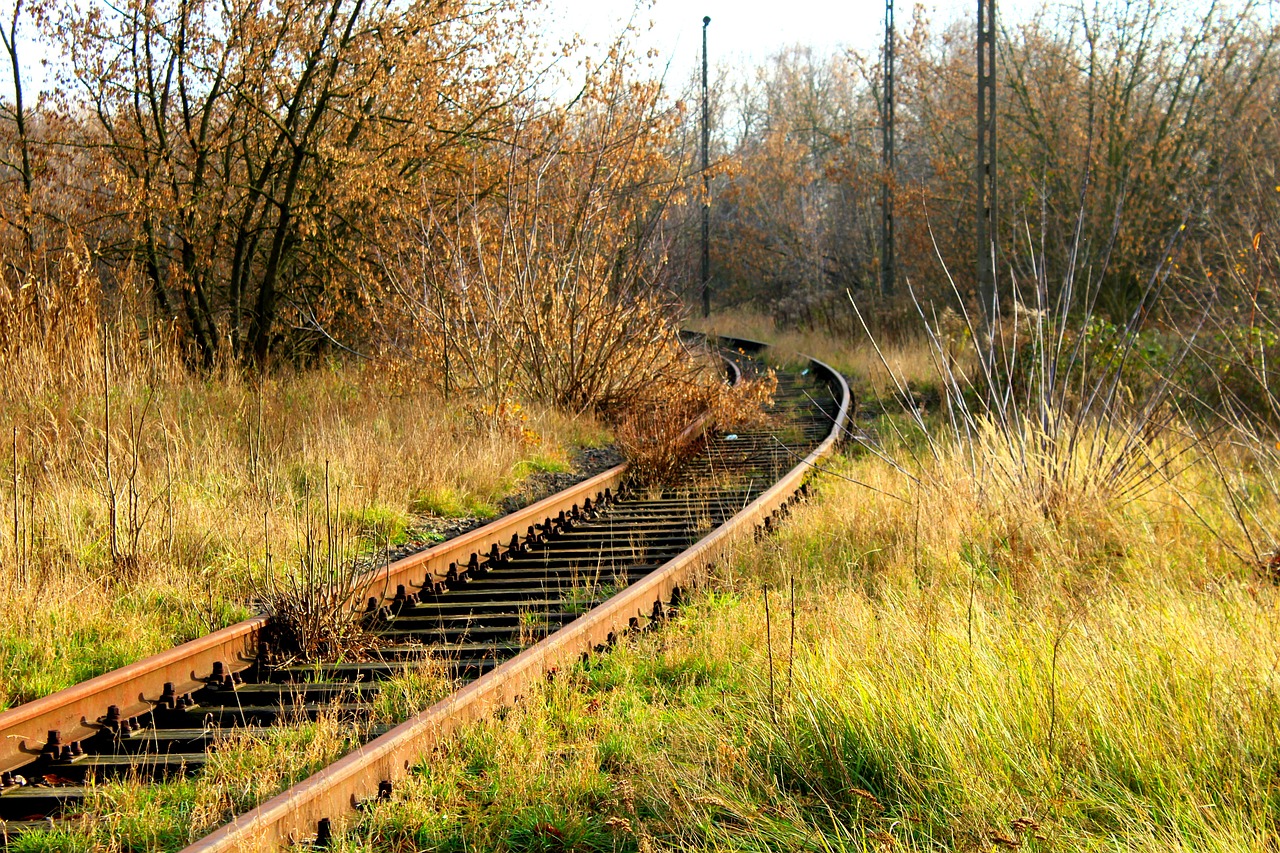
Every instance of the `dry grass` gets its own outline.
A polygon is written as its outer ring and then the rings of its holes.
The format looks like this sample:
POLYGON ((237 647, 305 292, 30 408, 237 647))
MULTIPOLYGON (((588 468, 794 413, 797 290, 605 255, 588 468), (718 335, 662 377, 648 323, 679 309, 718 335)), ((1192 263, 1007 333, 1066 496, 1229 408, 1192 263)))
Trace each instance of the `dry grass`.
POLYGON ((231 367, 209 377, 191 374, 159 331, 143 332, 118 318, 105 342, 96 314, 85 308, 78 325, 53 329, 49 336, 0 351, 0 432, 6 440, 0 467, 0 591, 7 603, 0 618, 0 707, 26 701, 240 619, 268 546, 279 569, 295 566, 305 546, 305 522, 322 502, 326 465, 345 537, 365 549, 411 540, 418 514, 493 515, 499 500, 517 490, 524 471, 567 464, 571 446, 601 442, 604 431, 591 417, 567 417, 547 408, 526 409, 511 400, 497 413, 459 401, 447 405, 427 387, 378 363, 331 362, 306 370, 282 369, 252 380, 231 367))
MULTIPOLYGON (((1203 523, 1229 512, 1216 472, 1204 463, 1117 507, 1100 491, 1079 489, 1070 516, 1055 520, 1012 493, 992 493, 999 481, 974 483, 967 463, 947 458, 924 462, 915 482, 879 457, 842 460, 811 503, 799 509, 779 537, 746 547, 723 572, 717 591, 704 593, 666 631, 631 643, 549 687, 504 718, 478 724, 420 767, 413 780, 351 833, 343 849, 864 850, 1270 850, 1280 825, 1274 780, 1280 767, 1280 696, 1275 677, 1280 634, 1280 592, 1203 523), (762 585, 771 589, 773 678, 771 686, 762 585)), ((1275 523, 1280 505, 1255 507, 1275 523)))
POLYGON ((764 409, 771 404, 778 384, 771 369, 756 377, 744 377, 734 386, 727 385, 723 379, 723 364, 719 357, 704 353, 696 356, 690 368, 680 377, 668 376, 664 382, 655 384, 637 392, 616 416, 615 434, 619 447, 631 464, 629 479, 643 487, 673 486, 684 465, 696 452, 706 431, 732 427, 740 429, 768 422, 764 409), (689 436, 688 432, 700 416, 705 418, 704 431, 689 436))
POLYGON ((718 313, 706 320, 699 318, 689 321, 689 327, 710 333, 735 336, 764 341, 773 345, 772 357, 785 364, 797 361, 800 354, 824 361, 855 382, 859 396, 893 397, 895 390, 893 379, 885 366, 886 362, 896 376, 915 388, 937 388, 937 370, 925 337, 881 341, 883 362, 872 342, 863 336, 853 339, 842 339, 811 329, 779 328, 773 319, 761 314, 736 310, 718 313))

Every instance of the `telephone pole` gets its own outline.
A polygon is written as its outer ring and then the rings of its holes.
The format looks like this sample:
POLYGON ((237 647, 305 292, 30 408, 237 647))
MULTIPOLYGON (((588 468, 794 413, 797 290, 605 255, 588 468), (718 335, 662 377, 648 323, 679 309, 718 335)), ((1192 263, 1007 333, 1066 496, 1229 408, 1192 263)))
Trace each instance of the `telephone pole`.
POLYGON ((894 203, 895 101, 894 85, 895 57, 894 0, 886 0, 884 56, 884 91, 882 125, 882 166, 883 170, 881 240, 881 292, 884 297, 891 297, 895 290, 895 259, 893 207, 894 203))
POLYGON ((996 18, 995 0, 978 0, 977 39, 977 154, 976 166, 977 274, 978 293, 989 331, 994 326, 996 303, 995 275, 998 244, 997 221, 996 102, 995 76, 996 72, 995 26, 996 18))
POLYGON ((709 16, 704 16, 702 34, 702 136, 701 143, 702 209, 701 232, 701 288, 702 310, 704 318, 709 316, 710 309, 709 219, 710 211, 709 180, 708 170, 709 164, 709 113, 708 88, 707 28, 711 20, 709 16))

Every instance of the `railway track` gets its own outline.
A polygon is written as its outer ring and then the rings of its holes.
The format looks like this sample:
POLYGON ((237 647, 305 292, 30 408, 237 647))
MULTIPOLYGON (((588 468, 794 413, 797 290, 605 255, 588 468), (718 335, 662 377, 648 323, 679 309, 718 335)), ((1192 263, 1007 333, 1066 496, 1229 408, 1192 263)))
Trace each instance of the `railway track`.
MULTIPOLYGON (((198 772, 227 731, 246 726, 267 728, 328 714, 365 724, 366 742, 342 759, 186 848, 190 851, 267 850, 309 838, 322 842, 365 799, 385 795, 431 745, 458 725, 515 699, 546 673, 611 644, 619 634, 658 623, 738 535, 772 527, 804 488, 804 476, 834 445, 851 412, 848 384, 828 366, 813 361, 805 370, 778 371, 774 428, 708 436, 686 466, 684 487, 648 494, 628 489, 622 465, 477 530, 392 564, 369 577, 361 597, 367 625, 381 640, 374 653, 350 660, 304 664, 282 659, 270 647, 265 616, 252 619, 0 715, 0 824, 5 840, 75 818, 88 807, 88 787, 117 776, 156 782, 198 772), (421 672, 444 676, 460 687, 444 699, 394 728, 367 724, 377 695, 394 680, 421 672)), ((757 370, 755 342, 734 341, 731 374, 757 370)))

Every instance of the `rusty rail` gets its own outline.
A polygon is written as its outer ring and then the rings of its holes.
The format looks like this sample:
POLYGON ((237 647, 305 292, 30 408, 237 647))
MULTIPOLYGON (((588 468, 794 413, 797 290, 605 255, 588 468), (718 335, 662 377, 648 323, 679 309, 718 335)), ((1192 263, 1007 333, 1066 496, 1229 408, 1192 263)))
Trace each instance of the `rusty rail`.
MULTIPOLYGON (((0 771, 14 771, 38 757, 57 731, 60 742, 74 742, 96 734, 112 706, 125 718, 150 711, 171 684, 178 695, 203 687, 220 663, 223 672, 237 672, 250 666, 256 656, 260 636, 268 617, 256 616, 108 673, 0 713, 0 771)), ((627 469, 624 463, 479 528, 372 572, 364 583, 362 597, 389 598, 399 585, 423 586, 427 581, 444 582, 451 572, 463 572, 473 556, 507 544, 512 536, 525 535, 531 526, 537 526, 589 500, 597 502, 618 488, 627 469)))
POLYGON ((202 687, 218 662, 237 670, 249 666, 256 652, 258 637, 267 620, 266 616, 258 616, 36 700, 0 713, 0 771, 12 771, 36 759, 51 742, 74 742, 96 734, 101 728, 99 723, 113 706, 125 718, 146 712, 159 701, 167 683, 184 693, 202 687))
MULTIPOLYGON (((185 853, 229 853, 233 851, 267 851, 308 838, 323 836, 347 821, 361 802, 376 797, 402 778, 433 745, 461 725, 514 700, 544 678, 547 671, 574 663, 584 653, 608 644, 637 620, 663 611, 700 572, 720 558, 737 539, 762 525, 769 526, 795 499, 810 469, 832 452, 851 415, 852 400, 848 386, 841 374, 813 359, 810 367, 824 375, 840 397, 840 405, 829 434, 803 461, 724 524, 683 553, 581 617, 435 705, 270 800, 186 848, 185 853)), ((759 349, 757 341, 738 342, 759 349)))
MULTIPOLYGON (((0 773, 18 770, 52 747, 82 740, 99 732, 107 719, 133 717, 151 710, 166 694, 184 695, 204 686, 214 677, 243 671, 254 663, 267 616, 257 616, 4 712, 0 712, 0 773)), ((513 538, 534 534, 578 507, 607 500, 622 482, 628 468, 624 463, 476 529, 369 573, 358 585, 351 604, 358 607, 371 598, 374 605, 393 597, 400 586, 412 591, 462 578, 479 560, 509 546, 513 538)), ((679 437, 682 442, 692 441, 705 427, 706 415, 692 422, 679 437)), ((730 362, 730 382, 736 382, 740 375, 730 362)))

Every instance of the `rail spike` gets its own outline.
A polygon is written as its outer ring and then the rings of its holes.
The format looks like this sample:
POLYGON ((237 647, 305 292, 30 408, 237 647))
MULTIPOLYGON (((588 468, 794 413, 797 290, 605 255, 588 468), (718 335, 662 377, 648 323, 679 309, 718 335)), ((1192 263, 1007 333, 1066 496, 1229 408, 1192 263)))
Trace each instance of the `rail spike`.
POLYGON ((333 839, 332 824, 330 817, 325 817, 318 820, 316 837, 311 846, 315 849, 328 849, 332 844, 333 839))

